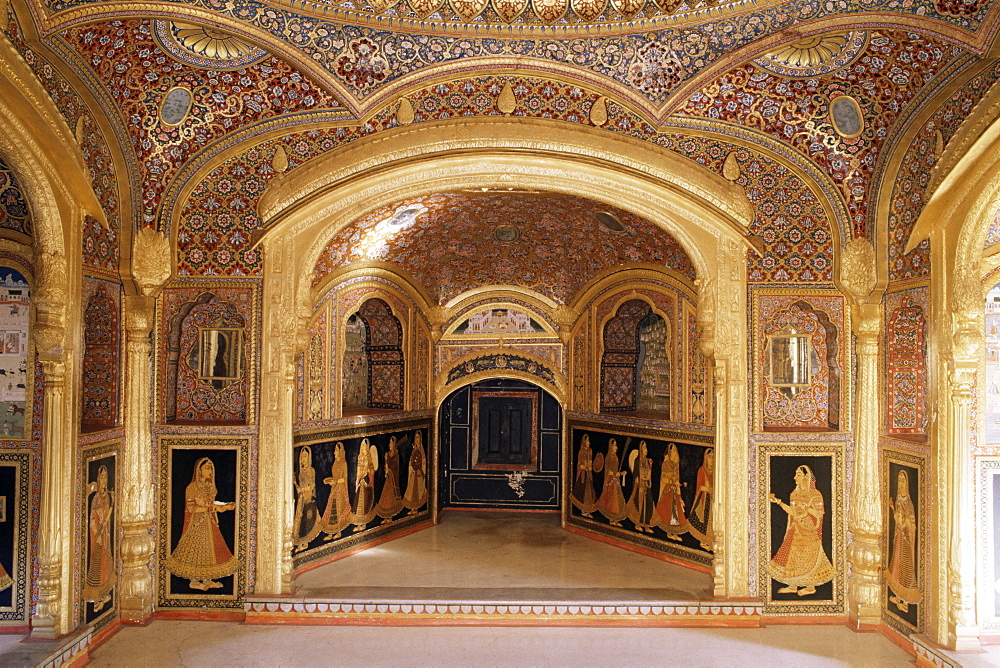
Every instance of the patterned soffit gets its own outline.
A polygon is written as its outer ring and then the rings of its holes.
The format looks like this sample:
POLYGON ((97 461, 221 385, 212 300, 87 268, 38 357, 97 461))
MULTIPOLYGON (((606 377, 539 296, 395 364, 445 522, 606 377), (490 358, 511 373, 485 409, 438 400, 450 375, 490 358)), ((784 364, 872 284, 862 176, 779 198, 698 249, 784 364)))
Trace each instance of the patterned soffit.
POLYGON ((408 272, 440 305, 474 287, 489 285, 511 285, 537 292, 559 303, 566 303, 599 272, 618 266, 644 262, 670 267, 693 281, 695 274, 693 263, 677 241, 655 224, 623 210, 575 196, 543 192, 515 191, 458 191, 414 198, 379 208, 339 232, 327 243, 314 271, 314 286, 333 272, 358 262, 392 263, 408 272))
POLYGON ((415 20, 429 24, 466 24, 472 29, 506 25, 567 26, 601 25, 605 26, 634 27, 634 21, 645 21, 711 12, 715 16, 750 5, 755 7, 760 4, 760 0, 352 0, 351 4, 334 2, 330 0, 313 0, 310 4, 323 7, 326 13, 336 13, 356 19, 415 20))

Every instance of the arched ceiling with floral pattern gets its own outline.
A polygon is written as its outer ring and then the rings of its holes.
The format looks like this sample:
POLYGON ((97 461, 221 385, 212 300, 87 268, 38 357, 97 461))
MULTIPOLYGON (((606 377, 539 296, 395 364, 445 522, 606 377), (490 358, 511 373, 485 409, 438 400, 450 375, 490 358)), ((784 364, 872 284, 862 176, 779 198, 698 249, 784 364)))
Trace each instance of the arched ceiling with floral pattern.
POLYGON ((678 242, 656 225, 627 211, 575 196, 544 192, 488 192, 462 191, 413 198, 374 210, 340 231, 327 244, 314 271, 314 286, 334 271, 359 262, 388 262, 406 271, 441 305, 466 291, 484 285, 512 285, 534 291, 558 303, 567 303, 585 284, 604 270, 633 263, 650 263, 673 269, 693 282, 695 275, 693 264, 678 242))
POLYGON ((986 55, 998 28, 1000 5, 982 0, 865 0, 845 4, 801 0, 581 1, 565 0, 359 0, 350 7, 323 0, 307 4, 273 0, 165 2, 154 5, 86 0, 11 0, 4 32, 25 57, 77 134, 111 225, 158 226, 175 236, 181 275, 258 275, 261 262, 250 240, 259 223, 255 204, 270 180, 325 152, 397 125, 460 116, 507 114, 575 123, 648 141, 701 162, 742 186, 758 212, 752 231, 761 253, 749 256, 750 282, 825 283, 832 281, 834 239, 882 235, 890 277, 915 277, 930 270, 927 244, 904 256, 903 248, 924 200, 936 156, 1000 74, 986 55), (187 103, 175 123, 164 115, 164 103, 171 94, 187 103), (891 204, 877 200, 882 191, 892 192, 891 204), (906 177, 895 182, 899 163, 906 177))

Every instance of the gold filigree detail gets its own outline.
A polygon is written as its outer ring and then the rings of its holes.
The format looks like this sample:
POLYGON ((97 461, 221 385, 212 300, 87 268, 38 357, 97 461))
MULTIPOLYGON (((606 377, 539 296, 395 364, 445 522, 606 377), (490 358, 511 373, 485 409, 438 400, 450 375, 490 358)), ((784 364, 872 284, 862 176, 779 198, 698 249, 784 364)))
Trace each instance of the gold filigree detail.
POLYGON ((193 24, 178 22, 171 22, 171 32, 176 42, 182 47, 194 54, 203 57, 226 61, 250 56, 256 51, 255 47, 233 35, 219 30, 193 24))
POLYGON ((785 66, 798 68, 807 67, 816 67, 840 55, 850 43, 848 35, 818 35, 805 38, 786 44, 767 54, 769 58, 785 66))
POLYGON ((155 292, 170 278, 172 271, 172 252, 170 242, 167 237, 150 228, 142 228, 133 241, 132 267, 133 275, 138 286, 144 295, 151 295, 155 292))

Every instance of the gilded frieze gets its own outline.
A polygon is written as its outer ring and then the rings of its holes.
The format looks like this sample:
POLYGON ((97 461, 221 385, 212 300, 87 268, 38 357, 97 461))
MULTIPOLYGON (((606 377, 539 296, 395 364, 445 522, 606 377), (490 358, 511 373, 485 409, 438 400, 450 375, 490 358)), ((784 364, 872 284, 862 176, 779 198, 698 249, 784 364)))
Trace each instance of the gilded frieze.
POLYGON ((293 560, 296 568, 384 539, 397 532, 428 520, 432 449, 430 421, 410 419, 371 426, 349 426, 296 436, 294 482, 294 514, 292 528, 293 560))
POLYGON ((923 457, 900 451, 885 449, 882 456, 883 486, 886 496, 883 502, 885 541, 886 548, 883 552, 884 564, 883 619, 886 624, 905 635, 923 632, 926 615, 926 601, 930 571, 928 560, 928 507, 926 503, 926 463, 923 457))
POLYGON ((118 456, 121 445, 117 440, 97 444, 81 450, 79 522, 79 555, 77 569, 81 586, 78 605, 80 623, 97 628, 103 628, 117 619, 117 585, 119 538, 119 501, 120 495, 118 456))
POLYGON ((710 436, 663 429, 612 426, 592 419, 585 422, 570 420, 569 443, 571 469, 568 473, 567 522, 572 526, 634 546, 655 551, 700 567, 710 563, 714 540, 712 499, 715 493, 715 450, 710 436))

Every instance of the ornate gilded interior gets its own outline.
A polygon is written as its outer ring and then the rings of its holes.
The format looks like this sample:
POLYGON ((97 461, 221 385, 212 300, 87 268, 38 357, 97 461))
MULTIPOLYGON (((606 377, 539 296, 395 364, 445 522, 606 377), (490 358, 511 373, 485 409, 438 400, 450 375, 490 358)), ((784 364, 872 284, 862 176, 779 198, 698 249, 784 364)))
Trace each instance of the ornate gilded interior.
POLYGON ((1000 223, 1000 65, 995 47, 1000 7, 982 0, 845 3, 720 1, 416 0, 342 3, 247 0, 226 4, 9 0, 0 37, 0 597, 0 626, 48 639, 88 630, 98 636, 163 613, 232 618, 253 601, 290 596, 297 573, 438 521, 443 510, 465 507, 559 512, 564 528, 712 574, 712 600, 758 602, 762 620, 820 619, 881 632, 905 647, 973 649, 1000 627, 993 587, 1000 573, 993 508, 1000 488, 1000 223))

